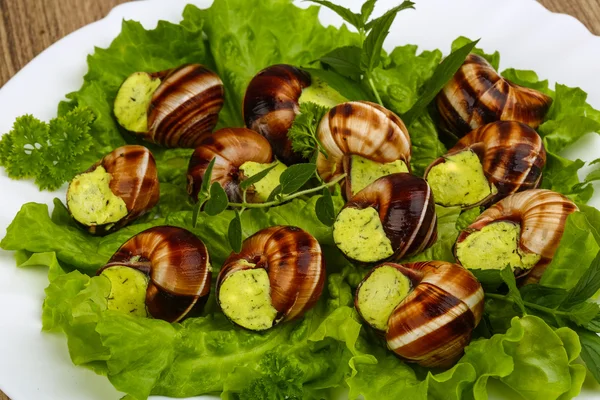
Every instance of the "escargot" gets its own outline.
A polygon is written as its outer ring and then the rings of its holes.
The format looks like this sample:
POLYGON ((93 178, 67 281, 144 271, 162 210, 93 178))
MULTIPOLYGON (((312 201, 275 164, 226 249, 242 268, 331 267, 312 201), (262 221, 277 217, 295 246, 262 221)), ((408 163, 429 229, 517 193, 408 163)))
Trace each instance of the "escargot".
POLYGON ((327 107, 332 107, 337 104, 346 101, 346 99, 320 79, 314 78, 305 70, 286 64, 276 64, 261 70, 250 82, 245 94, 243 105, 243 114, 246 127, 258 132, 269 140, 278 159, 288 165, 294 164, 302 161, 302 156, 294 152, 287 134, 300 110, 301 103, 308 101, 327 107))
POLYGON ((67 208, 74 219, 91 233, 101 235, 117 230, 149 211, 158 203, 160 192, 156 163, 152 154, 146 147, 135 145, 127 145, 114 150, 86 171, 74 177, 70 183, 67 192, 67 208))
POLYGON ((455 248, 455 255, 458 262, 469 269, 503 269, 508 265, 518 278, 528 274, 528 280, 533 281, 539 280, 552 259, 562 237, 567 217, 578 209, 573 202, 561 194, 546 189, 533 189, 511 195, 498 202, 485 211, 470 225, 459 234, 455 248))
POLYGON ((490 204, 516 192, 537 188, 541 181, 543 168, 546 161, 546 154, 542 140, 535 130, 522 123, 513 121, 499 121, 482 126, 463 137, 448 153, 434 161, 426 170, 425 177, 432 189, 436 203, 446 206, 460 206, 465 209, 480 205, 490 204))
POLYGON ((347 258, 363 263, 371 263, 387 259, 397 260, 421 252, 432 245, 437 240, 437 220, 433 198, 430 187, 425 180, 406 173, 396 173, 380 178, 349 199, 336 218, 333 227, 333 238, 336 245, 347 258))
POLYGON ((225 315, 234 323, 249 330, 259 331, 268 329, 279 323, 299 317, 315 305, 322 292, 325 279, 325 265, 320 245, 314 237, 300 228, 288 226, 274 226, 262 230, 245 240, 240 253, 232 253, 225 262, 218 276, 216 286, 216 298, 225 315))
POLYGON ((97 275, 107 277, 111 283, 111 289, 107 305, 110 309, 137 316, 149 316, 169 322, 177 322, 187 317, 198 315, 209 294, 211 279, 211 268, 207 249, 201 240, 185 229, 169 226, 157 226, 144 231, 134 236, 124 243, 110 259, 107 264, 97 271, 97 275))
POLYGON ((480 284, 473 274, 459 265, 441 261, 428 261, 402 264, 385 263, 373 268, 356 288, 355 307, 365 322, 378 331, 384 334, 389 349, 408 362, 413 362, 426 367, 449 367, 459 359, 466 345, 470 342, 473 330, 479 323, 482 317, 484 305, 484 293, 480 284))
POLYGON ((541 124, 552 103, 552 98, 538 91, 515 84, 500 76, 484 58, 478 55, 470 54, 465 62, 437 96, 436 102, 442 122, 444 128, 459 137, 485 124, 501 120, 511 120, 521 122, 535 129, 541 124))
POLYGON ((410 171, 411 141, 407 130, 401 119, 392 112, 379 105, 369 102, 361 101, 342 103, 332 108, 320 122, 317 132, 318 138, 327 154, 319 153, 317 157, 317 170, 323 180, 329 181, 343 173, 347 173, 347 177, 344 181, 344 191, 348 199, 378 178, 393 173, 410 171))
POLYGON ((215 159, 210 182, 218 182, 225 190, 231 202, 242 202, 242 191, 239 186, 242 181, 267 169, 272 168, 266 176, 248 188, 246 202, 264 202, 279 183, 279 178, 282 172, 286 169, 285 165, 274 159, 269 142, 262 136, 254 131, 244 128, 224 128, 204 138, 196 148, 190 159, 187 175, 188 185, 188 192, 194 201, 197 200, 207 168, 211 161, 215 159))
POLYGON ((141 136, 144 140, 167 147, 177 147, 192 148, 196 146, 204 134, 210 133, 217 124, 218 116, 224 101, 224 86, 219 76, 201 64, 187 64, 176 68, 153 73, 137 72, 129 76, 120 87, 114 103, 114 114, 119 124, 127 130, 141 136))

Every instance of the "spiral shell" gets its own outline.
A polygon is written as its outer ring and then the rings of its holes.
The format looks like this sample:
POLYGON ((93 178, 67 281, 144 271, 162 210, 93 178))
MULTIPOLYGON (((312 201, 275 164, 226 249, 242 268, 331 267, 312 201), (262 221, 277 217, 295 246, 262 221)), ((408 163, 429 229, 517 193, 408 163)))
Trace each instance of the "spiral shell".
MULTIPOLYGON (((392 112, 377 104, 364 101, 342 103, 331 109, 320 122, 317 133, 319 139, 327 153, 327 158, 320 152, 317 158, 317 170, 322 179, 328 182, 343 173, 349 173, 350 156, 355 155, 383 164, 399 160, 403 161, 410 172, 411 141, 406 127, 400 118, 392 112)), ((351 179, 345 178, 345 192, 348 199, 352 196, 351 179)))
POLYGON ((101 274, 106 269, 115 266, 122 266, 132 268, 148 275, 150 279, 146 295, 146 304, 149 314, 158 319, 162 319, 168 322, 177 322, 187 317, 195 315, 200 311, 209 294, 211 279, 211 270, 208 251, 203 242, 190 232, 181 228, 169 226, 157 226, 144 231, 136 235, 123 244, 106 265, 98 270, 97 275, 101 274))
MULTIPOLYGON (((208 166, 213 159, 215 160, 211 177, 211 182, 218 182, 225 190, 231 202, 242 202, 242 195, 239 185, 242 179, 240 166, 248 161, 252 161, 263 164, 269 163, 274 160, 270 144, 265 138, 254 131, 244 128, 223 128, 211 135, 206 136, 198 145, 190 159, 187 176, 188 182, 188 192, 194 201, 196 201, 202 185, 204 175, 208 166)), ((251 195, 247 200, 253 202, 251 195)))
MULTIPOLYGON (((127 209, 127 215, 115 223, 83 225, 91 234, 104 235, 119 229, 148 212, 158 203, 160 194, 158 175, 155 159, 152 154, 146 147, 135 145, 127 145, 117 148, 83 173, 93 172, 101 165, 111 176, 109 186, 112 193, 123 200, 127 209)), ((70 184, 67 194, 72 189, 70 184)), ((66 205, 69 206, 69 200, 66 205)))
POLYGON ((459 265, 441 261, 428 261, 402 264, 383 264, 376 267, 364 278, 357 288, 356 300, 364 283, 375 270, 384 266, 391 266, 410 279, 413 288, 395 308, 388 320, 388 326, 385 336, 388 348, 408 362, 414 362, 425 367, 450 367, 460 358, 466 345, 470 342, 473 330, 479 323, 482 317, 484 306, 484 292, 479 282, 469 271, 459 265))
POLYGON ((528 282, 538 281, 551 261, 558 247, 563 234, 567 218, 572 213, 578 210, 577 206, 565 196, 556 192, 544 189, 534 189, 511 195, 498 202, 482 213, 475 221, 458 235, 457 244, 465 240, 469 235, 482 229, 489 224, 501 221, 510 221, 520 225, 521 229, 518 245, 522 252, 528 254, 536 254, 542 257, 529 271, 523 271, 520 276, 528 274, 528 282))
POLYGON ((443 125, 446 129, 460 137, 472 130, 491 122, 511 120, 521 122, 535 129, 541 124, 552 103, 552 98, 538 91, 515 84, 500 76, 483 57, 470 53, 465 62, 437 96, 436 101, 443 125))
POLYGON ((293 66, 284 64, 278 64, 266 68, 259 72, 250 82, 245 94, 243 105, 243 113, 246 126, 264 136, 271 144, 278 159, 288 165, 302 161, 302 157, 292 151, 291 141, 287 138, 287 133, 299 111, 299 99, 303 89, 311 85, 311 76, 306 72, 293 66))
POLYGON ((141 134, 145 140, 167 147, 178 147, 191 148, 196 147, 204 134, 211 132, 218 122, 218 115, 224 103, 224 86, 218 75, 199 64, 188 64, 169 70, 160 72, 153 75, 162 79, 161 83, 153 94, 148 111, 148 132, 141 134))
POLYGON ((481 161, 485 177, 491 185, 495 186, 497 193, 491 194, 477 203, 465 206, 462 208, 471 208, 475 206, 490 204, 514 193, 539 187, 542 176, 542 171, 546 162, 546 152, 542 140, 535 130, 522 123, 514 121, 498 121, 483 126, 471 132, 465 136, 446 154, 430 164, 425 173, 425 180, 431 168, 444 162, 447 157, 469 150, 473 151, 481 161))
POLYGON ((236 272, 252 268, 267 270, 270 285, 270 297, 272 305, 277 312, 273 325, 299 317, 315 305, 322 292, 325 280, 325 263, 319 243, 314 237, 300 228, 288 226, 274 226, 262 230, 245 240, 240 253, 232 253, 225 262, 217 278, 217 298, 220 303, 220 291, 224 282, 236 272))
MULTIPOLYGON (((437 239, 437 219, 434 202, 430 187, 425 180, 406 173, 396 173, 380 178, 352 197, 341 210, 352 208, 362 210, 371 207, 377 211, 384 231, 391 244, 393 254, 389 259, 396 260, 419 253, 433 245, 437 239)), ((361 227, 355 227, 353 231, 353 241, 357 241, 362 234, 361 227)), ((334 223, 334 239, 335 237, 335 229, 339 229, 334 223)))

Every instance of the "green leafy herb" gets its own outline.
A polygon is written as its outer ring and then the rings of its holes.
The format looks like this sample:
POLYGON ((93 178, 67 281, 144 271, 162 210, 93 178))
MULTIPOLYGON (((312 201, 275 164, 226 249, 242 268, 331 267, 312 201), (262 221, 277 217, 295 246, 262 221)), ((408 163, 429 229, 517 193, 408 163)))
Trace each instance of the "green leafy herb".
POLYGON ((305 158, 309 159, 314 156, 316 151, 320 152, 327 158, 327 153, 317 137, 317 131, 318 125, 321 120, 329 110, 329 109, 312 102, 303 102, 300 106, 300 112, 296 117, 288 133, 288 136, 292 143, 292 147, 295 152, 302 155, 305 158))
POLYGON ((431 102, 439 92, 454 75, 463 63, 468 55, 475 47, 479 40, 465 44, 465 45, 454 51, 439 64, 433 75, 426 84, 420 97, 410 110, 401 116, 407 125, 411 124, 413 120, 419 116, 431 102))
POLYGON ((517 305, 523 314, 526 314, 525 307, 523 300, 519 291, 517 287, 516 281, 513 270, 508 266, 501 271, 500 272, 500 277, 505 283, 508 287, 508 292, 507 297, 511 299, 515 305, 517 305))
POLYGON ((204 210, 209 216, 213 216, 217 215, 226 210, 229 204, 227 195, 222 186, 217 182, 213 182, 210 189, 210 196, 206 203, 204 210))
POLYGON ((240 183, 240 187, 242 190, 246 190, 251 186, 263 179, 272 169, 276 167, 276 165, 274 165, 258 173, 248 178, 247 178, 240 183))
POLYGON ((315 213, 318 218, 324 225, 328 226, 332 226, 335 220, 335 212, 333 200, 331 193, 328 188, 324 188, 322 196, 317 200, 315 207, 315 213))
POLYGON ((326 0, 308 0, 308 1, 319 4, 328 8, 333 11, 341 17, 347 22, 358 29, 364 28, 364 20, 362 16, 353 12, 345 7, 338 5, 326 0))
POLYGON ((581 345, 581 357, 597 382, 600 382, 600 337, 595 333, 582 329, 577 330, 577 331, 581 345))
POLYGON ((296 164, 287 168, 280 176, 281 194, 289 194, 297 191, 313 176, 316 170, 316 164, 307 163, 305 164, 296 164))
POLYGON ((203 178, 200 191, 198 195, 197 203, 193 209, 193 226, 196 227, 198 223, 198 218, 203 207, 206 201, 209 199, 210 195, 209 191, 210 187, 210 183, 212 179, 212 172, 217 158, 213 158, 208 165, 203 178))
POLYGON ((360 62, 362 50, 359 46, 344 46, 334 49, 319 59, 319 60, 340 74, 349 78, 355 81, 359 81, 362 73, 362 70, 360 66, 360 62))
POLYGON ((242 246, 242 226, 240 214, 236 209, 234 218, 231 221, 228 227, 228 234, 227 234, 230 245, 235 253, 240 253, 242 246))
POLYGON ((71 180, 76 174, 85 170, 96 161, 89 154, 95 140, 90 131, 91 125, 95 119, 94 115, 89 108, 76 108, 62 116, 53 119, 47 124, 29 115, 17 118, 11 131, 2 137, 0 141, 0 165, 4 167, 9 177, 15 179, 34 179, 39 188, 53 190, 57 189, 65 182, 71 180))
POLYGON ((600 288, 600 251, 598 253, 591 264, 585 271, 581 277, 573 287, 567 292, 567 296, 562 303, 561 306, 568 308, 581 303, 593 296, 600 288))

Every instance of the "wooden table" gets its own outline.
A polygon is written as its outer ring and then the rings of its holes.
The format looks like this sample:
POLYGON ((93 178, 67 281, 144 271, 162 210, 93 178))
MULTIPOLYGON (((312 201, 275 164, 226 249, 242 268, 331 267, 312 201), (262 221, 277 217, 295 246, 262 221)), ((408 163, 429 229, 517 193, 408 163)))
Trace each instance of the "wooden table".
MULTIPOLYGON (((122 0, 0 0, 0 88, 12 76, 40 52, 60 38, 80 27, 104 17, 112 7, 126 1, 122 0)), ((600 0, 540 0, 546 7, 553 11, 565 13, 575 16, 587 26, 593 34, 600 35, 600 0)), ((0 400, 9 400, 6 396, 0 392, 0 400)))

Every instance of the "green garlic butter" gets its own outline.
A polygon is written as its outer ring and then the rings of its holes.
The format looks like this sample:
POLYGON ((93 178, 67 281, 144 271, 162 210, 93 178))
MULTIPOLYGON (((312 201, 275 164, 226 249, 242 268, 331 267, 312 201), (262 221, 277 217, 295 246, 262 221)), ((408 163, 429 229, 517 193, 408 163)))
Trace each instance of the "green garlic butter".
POLYGON ((370 325, 379 330, 385 331, 388 327, 388 320, 394 310, 407 295, 411 287, 410 280, 399 271, 391 266, 383 266, 374 270, 362 284, 357 294, 357 304, 362 316, 370 325))
POLYGON ((472 205, 482 200, 491 194, 498 193, 494 185, 490 185, 484 174, 483 167, 477 155, 472 150, 467 150, 456 154, 446 157, 444 162, 432 167, 427 176, 427 180, 432 190, 434 197, 436 203, 446 206, 467 206, 472 205))
POLYGON ((395 173, 408 172, 408 169, 405 163, 401 160, 397 160, 386 164, 382 164, 360 156, 354 155, 351 157, 350 174, 352 194, 356 194, 374 181, 382 177, 395 173))
POLYGON ((465 240, 457 244, 456 253, 458 259, 462 265, 469 269, 496 269, 500 270, 509 265, 513 271, 516 269, 522 269, 527 270, 533 267, 540 259, 540 255, 523 252, 518 245, 520 236, 520 227, 512 222, 504 221, 500 221, 485 226, 480 231, 474 232, 467 236, 465 240))
POLYGON ((148 316, 145 302, 149 279, 144 273, 129 267, 123 266, 113 266, 104 270, 100 275, 106 277, 111 283, 111 290, 107 302, 108 309, 117 311, 135 316, 144 317, 148 316))
POLYGON ((305 102, 312 102, 328 108, 332 108, 337 105, 349 101, 334 89, 329 86, 326 82, 319 78, 312 78, 312 82, 311 85, 303 89, 300 97, 298 101, 300 105, 305 102))
MULTIPOLYGON (((219 303, 224 314, 235 323, 245 328, 257 331, 271 328, 277 315, 277 311, 272 305, 270 291, 270 283, 267 271, 262 268, 257 268, 238 271, 233 273, 223 281, 219 290, 219 303)), ((252 265, 247 262, 246 265, 252 265)))
POLYGON ((375 262, 386 258, 392 255, 393 251, 390 240, 387 237, 384 230, 377 211, 372 206, 361 210, 348 207, 343 209, 338 215, 334 223, 333 230, 333 235, 334 241, 339 249, 347 256, 352 259, 362 262, 375 262))
POLYGON ((150 74, 143 72, 136 72, 128 77, 123 83, 119 89, 114 102, 114 113, 116 118, 121 126, 130 131, 139 133, 148 131, 148 122, 147 113, 153 95, 162 81, 158 78, 153 78, 150 74))
POLYGON ((98 166, 94 171, 77 175, 70 183, 67 194, 67 206, 74 219, 87 226, 100 225, 117 222, 127 215, 128 211, 125 203, 123 199, 115 195, 111 190, 109 184, 112 177, 102 166, 98 166))
POLYGON ((253 184, 255 195, 255 200, 259 202, 263 202, 267 200, 272 191, 280 184, 279 180, 281 175, 287 168, 284 164, 278 161, 268 164, 262 164, 251 161, 247 161, 240 166, 240 172, 241 170, 247 179, 273 166, 276 167, 267 173, 267 175, 257 182, 253 184))

